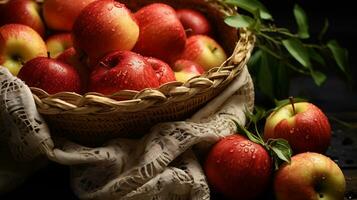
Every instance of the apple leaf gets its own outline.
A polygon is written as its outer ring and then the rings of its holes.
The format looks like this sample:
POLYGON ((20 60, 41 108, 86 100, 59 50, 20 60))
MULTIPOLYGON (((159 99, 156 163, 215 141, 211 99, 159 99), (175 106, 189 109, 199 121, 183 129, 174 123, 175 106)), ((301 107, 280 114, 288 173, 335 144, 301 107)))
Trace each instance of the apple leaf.
POLYGON ((317 62, 323 66, 326 66, 326 63, 323 57, 313 48, 308 48, 308 52, 310 56, 311 59, 317 62))
POLYGON ((257 83, 262 93, 263 93, 271 98, 273 98, 274 95, 273 80, 272 72, 269 58, 270 58, 264 50, 262 53, 262 54, 258 72, 257 77, 257 83))
POLYGON ((280 139, 270 139, 267 141, 268 149, 270 152, 273 158, 275 166, 275 169, 278 169, 279 165, 283 162, 287 162, 290 163, 292 154, 293 153, 291 148, 287 140, 279 138, 280 139))
POLYGON ((326 76, 325 74, 319 71, 311 70, 311 74, 313 79, 316 84, 316 85, 320 86, 325 82, 327 77, 326 76))
POLYGON ((254 19, 248 16, 244 15, 232 15, 234 16, 230 16, 226 18, 225 18, 224 22, 230 26, 237 28, 244 28, 251 27, 253 26, 255 22, 254 19))
POLYGON ((237 6, 242 9, 247 11, 253 14, 257 11, 255 10, 259 10, 260 16, 260 18, 268 20, 272 20, 273 19, 272 16, 266 8, 262 3, 256 0, 226 0, 225 3, 229 5, 237 6))
POLYGON ((290 39, 283 40, 282 42, 284 46, 291 55, 302 65, 307 68, 311 67, 311 64, 309 55, 306 49, 303 44, 300 40, 294 38, 290 38, 290 39))
POLYGON ((327 46, 331 52, 337 64, 342 71, 346 73, 346 69, 348 66, 348 54, 347 50, 343 48, 339 45, 337 41, 333 40, 332 40, 327 43, 327 46))
POLYGON ((309 30, 308 19, 304 10, 297 4, 295 4, 293 12, 298 26, 298 34, 300 38, 305 39, 309 38, 309 30))
POLYGON ((325 19, 323 27, 321 31, 318 36, 318 40, 321 41, 322 41, 322 40, 326 33, 329 27, 329 23, 328 19, 325 19))

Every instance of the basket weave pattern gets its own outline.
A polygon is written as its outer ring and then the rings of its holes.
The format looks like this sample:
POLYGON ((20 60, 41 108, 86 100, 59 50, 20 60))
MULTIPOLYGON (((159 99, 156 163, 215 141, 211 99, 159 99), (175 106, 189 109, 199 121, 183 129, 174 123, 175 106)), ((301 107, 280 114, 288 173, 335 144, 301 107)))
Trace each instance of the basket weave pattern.
MULTIPOLYGON (((219 1, 191 0, 165 0, 160 2, 167 3, 176 8, 183 7, 193 7, 206 12, 210 19, 214 24, 217 31, 218 40, 231 56, 222 65, 212 69, 200 76, 191 79, 185 83, 173 82, 165 84, 155 89, 147 89, 140 91, 129 91, 131 90, 120 91, 110 96, 106 96, 96 93, 88 93, 81 95, 73 93, 65 92, 50 95, 44 91, 38 88, 31 88, 38 110, 45 118, 54 133, 65 134, 65 136, 77 141, 88 142, 94 141, 98 142, 115 137, 133 137, 140 136, 142 132, 158 122, 180 120, 187 118, 214 97, 218 95, 232 80, 238 76, 246 64, 250 57, 250 53, 254 46, 254 36, 248 31, 244 29, 236 30, 230 28, 223 23, 223 17, 227 15, 231 10, 224 9, 219 5, 219 1)), ((155 1, 149 0, 143 1, 128 1, 127 6, 133 10, 155 1)))

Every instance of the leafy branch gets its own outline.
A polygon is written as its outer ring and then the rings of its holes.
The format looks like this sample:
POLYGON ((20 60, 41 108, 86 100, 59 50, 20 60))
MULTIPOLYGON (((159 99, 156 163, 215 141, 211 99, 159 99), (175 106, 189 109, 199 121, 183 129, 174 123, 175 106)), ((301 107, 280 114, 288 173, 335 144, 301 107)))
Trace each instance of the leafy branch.
POLYGON ((247 28, 255 34, 257 39, 256 48, 248 65, 254 75, 256 84, 260 91, 268 96, 272 99, 280 99, 287 96, 288 87, 280 89, 281 85, 286 85, 289 81, 289 75, 300 74, 311 76, 316 84, 320 86, 324 83, 327 77, 323 71, 327 64, 334 60, 334 67, 350 80, 348 61, 348 51, 340 46, 337 41, 333 40, 324 41, 324 36, 328 29, 329 25, 327 19, 320 33, 316 38, 318 42, 317 44, 309 42, 311 38, 309 31, 308 17, 303 9, 297 3, 294 7, 293 12, 297 26, 297 31, 295 34, 286 28, 277 27, 274 23, 273 17, 262 3, 257 0, 221 0, 221 3, 227 6, 231 6, 246 11, 246 14, 238 14, 229 16, 225 19, 225 23, 236 28, 247 28))

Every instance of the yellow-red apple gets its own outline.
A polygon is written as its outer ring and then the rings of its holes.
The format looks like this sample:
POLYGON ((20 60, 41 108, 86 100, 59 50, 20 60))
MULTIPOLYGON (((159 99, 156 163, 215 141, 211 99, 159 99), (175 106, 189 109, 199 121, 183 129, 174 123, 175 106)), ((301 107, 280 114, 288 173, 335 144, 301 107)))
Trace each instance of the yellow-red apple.
POLYGON ((58 34, 50 36, 46 41, 46 43, 47 49, 50 54, 51 59, 52 58, 56 58, 56 57, 67 49, 73 46, 72 38, 70 33, 61 33, 63 34, 58 34))
POLYGON ((170 82, 175 81, 176 81, 175 75, 173 71, 170 66, 166 63, 158 59, 151 57, 145 57, 145 60, 149 63, 156 73, 160 85, 170 82))
POLYGON ((195 76, 198 76, 204 73, 204 69, 201 66, 194 62, 189 60, 185 60, 181 59, 182 60, 177 60, 174 64, 172 68, 173 68, 175 74, 176 80, 181 82, 185 82, 195 76))
POLYGON ((198 35, 211 35, 212 30, 210 22, 207 19, 201 12, 191 9, 177 9, 176 12, 179 19, 185 29, 187 36, 198 35))
POLYGON ((0 65, 1 65, 9 69, 9 70, 13 75, 17 75, 20 69, 25 62, 39 56, 47 56, 47 49, 45 43, 39 34, 34 30, 28 26, 19 24, 8 24, 1 27, 0 28, 0 45, 0 65))
POLYGON ((48 27, 55 30, 70 31, 72 30, 72 27, 75 20, 84 7, 96 0, 46 0, 45 2, 44 0, 43 11, 43 15, 46 23, 48 27))
POLYGON ((214 67, 219 67, 227 58, 227 57, 224 50, 215 40, 208 36, 204 35, 195 35, 188 38, 186 44, 185 49, 181 56, 180 55, 180 59, 184 59, 193 61, 202 66, 206 71, 214 67))
POLYGON ((137 41, 139 36, 139 27, 131 13, 131 11, 125 7, 125 5, 113 0, 98 0, 93 2, 83 9, 73 25, 73 40, 74 46, 79 53, 89 55, 90 63, 95 65, 103 56, 110 52, 118 50, 131 50, 137 41))

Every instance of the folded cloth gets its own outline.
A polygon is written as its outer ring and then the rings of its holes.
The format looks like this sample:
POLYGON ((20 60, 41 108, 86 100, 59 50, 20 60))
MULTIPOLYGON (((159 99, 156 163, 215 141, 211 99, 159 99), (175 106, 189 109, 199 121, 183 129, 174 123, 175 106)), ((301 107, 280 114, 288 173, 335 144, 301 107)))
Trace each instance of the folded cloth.
POLYGON ((221 138, 236 132, 236 124, 245 125, 245 111, 252 109, 254 102, 254 95, 252 81, 246 67, 241 73, 223 92, 190 118, 184 121, 160 123, 156 125, 141 139, 133 139, 117 138, 109 141, 103 146, 90 148, 75 143, 64 138, 58 138, 52 137, 44 120, 38 113, 30 90, 24 83, 9 73, 6 68, 0 67, 0 105, 1 111, 0 126, 2 123, 0 138, 11 147, 13 158, 24 161, 32 160, 39 155, 45 155, 50 160, 71 167, 71 185, 74 192, 80 199, 163 199, 167 200, 174 199, 210 199, 209 188, 200 163, 204 154, 210 146, 221 138))

